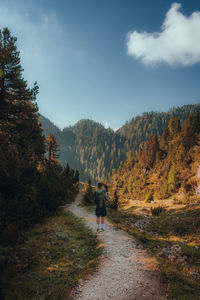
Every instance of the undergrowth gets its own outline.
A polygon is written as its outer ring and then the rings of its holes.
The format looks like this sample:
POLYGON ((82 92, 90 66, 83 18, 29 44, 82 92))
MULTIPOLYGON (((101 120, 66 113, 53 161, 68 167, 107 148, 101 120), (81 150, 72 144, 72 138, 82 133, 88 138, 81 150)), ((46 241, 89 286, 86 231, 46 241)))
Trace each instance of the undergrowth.
POLYGON ((56 216, 47 219, 45 223, 41 225, 37 225, 34 229, 27 233, 27 237, 23 244, 18 244, 15 249, 13 257, 9 261, 8 266, 4 274, 3 291, 3 296, 5 300, 49 299, 53 300, 64 299, 73 299, 73 291, 79 280, 84 278, 95 269, 103 251, 102 245, 97 240, 95 235, 84 225, 83 221, 76 217, 70 211, 60 210, 56 216))

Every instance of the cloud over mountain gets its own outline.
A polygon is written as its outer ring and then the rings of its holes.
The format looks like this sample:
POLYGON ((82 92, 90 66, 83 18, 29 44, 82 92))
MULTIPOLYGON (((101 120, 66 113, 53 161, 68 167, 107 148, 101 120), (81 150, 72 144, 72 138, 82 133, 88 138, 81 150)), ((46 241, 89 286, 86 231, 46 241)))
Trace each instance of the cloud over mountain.
POLYGON ((163 24, 161 28, 161 32, 155 32, 151 33, 145 32, 140 33, 136 31, 130 32, 127 35, 127 40, 128 54, 138 59, 141 59, 144 64, 149 65, 154 65, 160 63, 166 63, 172 66, 177 65, 189 66, 200 62, 200 12, 198 11, 192 13, 189 17, 185 16, 180 12, 181 4, 173 3, 167 14, 163 24))

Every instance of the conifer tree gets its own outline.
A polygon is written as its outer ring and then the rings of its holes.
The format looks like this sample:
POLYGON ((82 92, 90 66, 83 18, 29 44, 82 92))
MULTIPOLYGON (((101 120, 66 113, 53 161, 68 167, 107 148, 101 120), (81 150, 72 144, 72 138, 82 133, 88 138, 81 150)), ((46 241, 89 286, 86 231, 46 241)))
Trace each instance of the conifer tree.
POLYGON ((52 133, 49 133, 47 140, 47 159, 50 161, 56 162, 56 158, 58 157, 56 154, 56 153, 58 150, 58 145, 55 138, 52 133))
MULTIPOLYGON (((7 244, 14 241, 7 239, 6 233, 14 226, 17 233, 22 229, 26 229, 46 215, 53 211, 67 199, 72 200, 77 191, 75 187, 79 174, 73 170, 69 168, 68 176, 65 176, 62 167, 55 163, 50 163, 44 158, 45 150, 45 142, 39 122, 39 117, 37 105, 35 103, 38 87, 36 83, 31 90, 28 86, 22 75, 23 70, 20 64, 20 57, 16 45, 16 38, 12 37, 9 30, 6 27, 0 34, 0 244, 7 244)), ((52 135, 50 138, 51 149, 49 157, 51 161, 56 162, 56 156, 57 144, 52 135)))
POLYGON ((171 117, 169 121, 168 126, 169 132, 172 137, 174 137, 179 133, 181 129, 180 120, 172 116, 171 117))
POLYGON ((198 111, 190 113, 187 119, 183 125, 181 134, 186 151, 188 151, 190 147, 195 145, 197 142, 197 135, 200 131, 200 125, 199 112, 198 111))
POLYGON ((0 32, 0 151, 1 155, 0 160, 0 184, 1 196, 0 221, 4 224, 14 223, 24 228, 39 217, 39 205, 37 201, 37 192, 36 184, 38 173, 37 167, 39 162, 43 161, 45 147, 41 129, 38 121, 39 119, 38 110, 37 106, 34 102, 38 91, 38 87, 36 83, 32 89, 29 88, 22 75, 23 70, 20 64, 20 57, 16 45, 17 38, 12 37, 9 30, 6 28, 0 32), (29 212, 29 219, 27 219, 27 212, 29 212))
POLYGON ((132 152, 128 152, 127 154, 127 158, 125 162, 124 166, 127 170, 131 170, 133 168, 135 161, 135 159, 132 152))
POLYGON ((141 158, 142 164, 146 169, 148 169, 152 168, 154 163, 155 163, 156 157, 157 152, 159 148, 158 143, 157 137, 153 134, 152 135, 151 134, 147 143, 146 143, 142 152, 141 158))
POLYGON ((20 64, 20 58, 19 53, 17 50, 16 43, 17 39, 11 36, 10 32, 6 27, 2 32, 0 29, 0 131, 4 133, 8 145, 15 144, 21 156, 25 160, 38 162, 37 161, 43 158, 44 150, 44 140, 42 136, 42 131, 38 124, 39 117, 37 113, 38 111, 37 105, 33 102, 36 100, 36 96, 38 92, 38 87, 36 81, 33 88, 31 90, 27 85, 27 83, 24 79, 22 74, 23 70, 20 64))
POLYGON ((169 146, 170 137, 169 130, 170 129, 166 128, 163 133, 161 137, 160 144, 160 149, 166 153, 169 146))
POLYGON ((156 158, 156 154, 158 150, 159 146, 158 147, 158 142, 157 137, 153 134, 152 134, 149 139, 148 146, 150 147, 148 148, 149 154, 149 164, 148 162, 149 167, 152 167, 154 163, 156 158))

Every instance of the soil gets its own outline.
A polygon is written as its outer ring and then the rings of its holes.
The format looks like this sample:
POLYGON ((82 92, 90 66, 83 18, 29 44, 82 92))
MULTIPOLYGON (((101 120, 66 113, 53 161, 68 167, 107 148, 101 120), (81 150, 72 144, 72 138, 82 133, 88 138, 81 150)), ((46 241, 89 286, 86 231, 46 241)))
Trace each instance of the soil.
POLYGON ((106 221, 105 227, 105 231, 98 233, 96 231, 96 217, 84 208, 79 206, 82 196, 80 193, 74 203, 66 206, 66 208, 73 212, 76 215, 84 219, 87 225, 96 233, 98 238, 103 244, 105 248, 105 253, 101 262, 96 271, 84 281, 80 282, 78 287, 74 293, 74 299, 91 300, 105 300, 109 299, 126 300, 142 299, 147 300, 162 300, 167 299, 166 294, 166 289, 164 285, 161 281, 157 265, 155 259, 148 255, 146 251, 142 247, 134 238, 124 231, 116 229, 113 225, 106 221))

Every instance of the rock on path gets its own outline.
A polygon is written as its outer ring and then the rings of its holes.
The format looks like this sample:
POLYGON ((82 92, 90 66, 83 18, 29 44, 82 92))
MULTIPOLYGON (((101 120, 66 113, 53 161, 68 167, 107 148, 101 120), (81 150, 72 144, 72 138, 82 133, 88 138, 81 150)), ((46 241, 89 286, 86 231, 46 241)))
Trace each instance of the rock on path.
MULTIPOLYGON (((105 300, 109 299, 126 300, 142 299, 147 300, 162 300, 166 299, 164 288, 160 282, 155 260, 147 254, 137 242, 127 233, 121 230, 115 229, 110 223, 106 222, 105 231, 98 234, 98 238, 102 241, 105 247, 106 254, 96 272, 85 281, 79 285, 79 286, 73 299, 92 300, 105 300)), ((82 196, 80 193, 77 197, 75 202, 65 207, 76 215, 83 218, 89 227, 96 232, 96 219, 94 215, 88 212, 85 208, 78 206, 82 196)))

